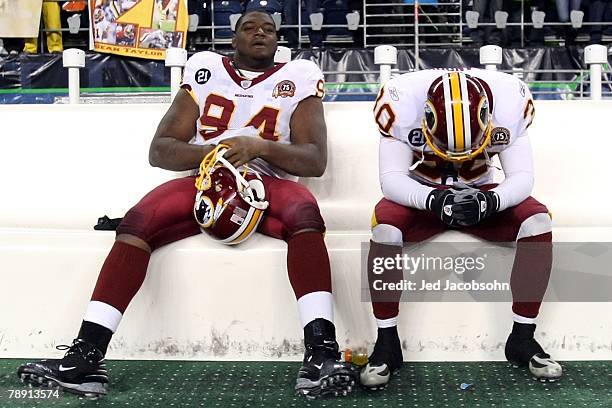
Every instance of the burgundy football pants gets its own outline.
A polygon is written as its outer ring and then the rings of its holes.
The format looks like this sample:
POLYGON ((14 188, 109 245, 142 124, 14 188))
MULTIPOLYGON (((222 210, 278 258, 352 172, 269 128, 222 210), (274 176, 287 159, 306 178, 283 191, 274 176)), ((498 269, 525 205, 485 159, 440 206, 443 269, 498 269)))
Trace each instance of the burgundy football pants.
MULTIPOLYGON (((272 237, 285 240, 288 244, 287 264, 290 282, 298 299, 305 294, 318 291, 331 292, 331 275, 328 254, 323 239, 324 223, 315 199, 305 186, 291 181, 266 176, 262 176, 269 205, 257 231, 272 237)), ((193 214, 193 208, 196 190, 194 185, 195 177, 185 177, 166 182, 150 192, 128 212, 117 229, 117 234, 130 234, 142 239, 154 250, 164 245, 201 233, 193 214)), ((145 251, 125 243, 116 241, 104 263, 91 299, 106 303, 123 313, 145 279, 150 254, 145 251)))
MULTIPOLYGON (((552 265, 552 234, 547 232, 518 239, 516 252, 510 282, 513 298, 513 312, 524 317, 533 318, 537 316, 548 282, 552 265)), ((375 207, 374 215, 376 225, 385 224, 393 226, 401 231, 404 242, 422 242, 450 228, 430 212, 403 206, 383 198, 375 207)), ((547 208, 531 196, 518 205, 492 215, 477 225, 461 228, 463 232, 491 242, 516 242, 522 223, 535 214, 548 213, 547 208)), ((375 317, 382 320, 396 317, 399 313, 400 291, 384 293, 386 302, 372 302, 375 317)), ((374 279, 380 279, 380 275, 374 275, 372 269, 372 259, 379 257, 393 257, 401 252, 401 247, 379 244, 372 242, 368 259, 368 277, 371 283, 374 279)), ((402 279, 402 270, 392 270, 385 274, 388 282, 395 282, 402 279)), ((372 290, 372 283, 369 284, 373 301, 381 295, 372 290)), ((493 184, 484 188, 493 188, 493 184)))

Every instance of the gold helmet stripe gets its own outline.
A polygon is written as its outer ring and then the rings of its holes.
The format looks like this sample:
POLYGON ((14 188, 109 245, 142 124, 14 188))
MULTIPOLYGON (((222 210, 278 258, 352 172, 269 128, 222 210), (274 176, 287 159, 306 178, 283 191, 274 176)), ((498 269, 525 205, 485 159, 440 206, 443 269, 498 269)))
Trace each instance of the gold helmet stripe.
POLYGON ((461 95, 461 90, 460 77, 458 72, 454 72, 450 74, 450 81, 452 108, 454 131, 454 136, 455 152, 461 152, 465 150, 464 128, 463 105, 461 95))
POLYGON ((447 103, 452 100, 451 95, 450 75, 446 74, 443 78, 443 86, 445 105, 446 124, 447 134, 447 139, 448 151, 455 151, 455 138, 453 124, 453 115, 451 103, 447 103))
POLYGON ((471 126, 472 120, 470 110, 470 102, 468 96, 468 80, 465 74, 460 74, 461 86, 461 92, 464 98, 462 105, 464 122, 464 136, 465 150, 470 150, 472 146, 472 139, 471 126))
POLYGON ((238 238, 234 239, 231 243, 232 244, 241 242, 250 236, 254 231, 257 227, 263 211, 256 209, 252 208, 254 211, 251 219, 247 227, 243 231, 238 238))

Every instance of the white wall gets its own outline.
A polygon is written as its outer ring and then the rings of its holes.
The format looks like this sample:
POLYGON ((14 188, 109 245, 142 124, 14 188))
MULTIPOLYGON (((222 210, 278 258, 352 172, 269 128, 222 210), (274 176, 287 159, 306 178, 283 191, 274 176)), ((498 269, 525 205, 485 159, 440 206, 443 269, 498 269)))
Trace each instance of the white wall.
MULTIPOLYGON (((148 145, 166 105, 124 105, 36 106, 0 105, 0 357, 32 357, 55 354, 54 345, 71 340, 78 327, 98 272, 113 239, 113 234, 91 231, 99 215, 120 216, 147 191, 174 174, 148 167, 148 145)), ((154 253, 145 284, 130 308, 111 345, 110 358, 265 359, 299 359, 301 334, 294 299, 285 271, 285 244, 257 235, 239 248, 224 247, 198 236, 168 246, 154 253)), ((359 272, 360 245, 367 240, 372 207, 381 196, 377 179, 377 132, 371 119, 371 103, 330 103, 325 106, 329 135, 329 163, 327 173, 320 179, 305 181, 319 200, 329 230, 326 239, 332 261, 339 342, 343 345, 365 346, 375 339, 370 305, 360 301, 359 272)), ((571 101, 536 103, 536 118, 531 131, 536 167, 535 196, 552 209, 556 239, 566 241, 612 241, 612 216, 608 207, 610 193, 602 186, 607 174, 606 152, 611 152, 612 102, 571 101)), ((410 303, 402 306, 401 333, 406 342, 405 357, 410 360, 503 360, 503 344, 512 321, 508 303, 410 303)), ((610 304, 582 303, 556 303, 543 306, 538 333, 546 349, 560 359, 612 359, 610 304)), ((465 239, 446 234, 440 240, 465 239)))
MULTIPOLYGON (((131 105, 0 105, 0 174, 4 196, 0 205, 0 227, 89 228, 99 215, 120 216, 147 191, 174 174, 148 166, 148 145, 157 125, 167 106, 159 104, 131 105)), ((606 152, 612 151, 612 101, 537 101, 536 117, 530 132, 535 155, 536 182, 533 195, 551 208, 557 226, 593 226, 612 225, 612 213, 607 211, 605 199, 587 200, 576 189, 602 194, 601 183, 608 178, 606 152)), ((322 203, 331 229, 354 229, 356 221, 361 229, 368 229, 372 205, 380 196, 377 174, 377 152, 378 134, 371 118, 371 104, 367 102, 326 103, 329 146, 328 170, 322 178, 305 181, 322 203), (359 207, 364 201, 364 219, 348 220, 336 208, 346 200, 359 207)))

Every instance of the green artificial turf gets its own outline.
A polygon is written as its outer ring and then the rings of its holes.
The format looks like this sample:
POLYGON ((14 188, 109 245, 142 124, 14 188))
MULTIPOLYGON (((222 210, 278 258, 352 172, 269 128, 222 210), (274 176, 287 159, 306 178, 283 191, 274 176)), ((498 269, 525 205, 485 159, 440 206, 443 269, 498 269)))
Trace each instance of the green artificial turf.
POLYGON ((491 362, 405 363, 399 375, 393 377, 387 389, 373 392, 358 388, 346 397, 321 399, 309 402, 294 394, 293 387, 299 363, 291 362, 195 362, 173 361, 108 361, 111 383, 108 397, 94 401, 84 400, 70 394, 47 398, 9 398, 10 390, 37 390, 21 383, 15 373, 17 367, 24 360, 0 359, 0 407, 129 407, 133 408, 174 407, 372 407, 376 408, 395 407, 584 407, 599 407, 612 408, 612 362, 602 361, 563 362, 565 374, 562 380, 554 383, 541 383, 532 379, 526 369, 512 369, 507 363, 491 362), (472 384, 465 389, 460 389, 462 384, 472 384))

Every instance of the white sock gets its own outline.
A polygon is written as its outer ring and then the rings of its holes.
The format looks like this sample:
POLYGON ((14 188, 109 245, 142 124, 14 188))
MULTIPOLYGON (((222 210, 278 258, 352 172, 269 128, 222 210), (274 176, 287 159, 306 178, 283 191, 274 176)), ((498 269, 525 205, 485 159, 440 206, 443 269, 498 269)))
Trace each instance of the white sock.
POLYGON ((530 318, 519 315, 515 313, 513 313, 513 321, 518 323, 527 324, 535 324, 535 318, 530 318))
POLYGON ((122 317, 122 313, 114 307, 106 303, 98 301, 90 301, 89 303, 83 320, 98 324, 109 329, 115 334, 122 317))
POLYGON ((321 291, 317 291, 306 294, 299 298, 297 302, 302 328, 312 321, 318 318, 323 318, 333 323, 333 298, 331 292, 321 291))
POLYGON ((397 316, 387 319, 376 319, 376 323, 378 328, 387 328, 397 326, 398 316, 397 316))

